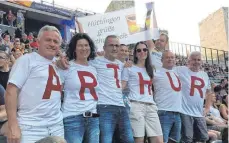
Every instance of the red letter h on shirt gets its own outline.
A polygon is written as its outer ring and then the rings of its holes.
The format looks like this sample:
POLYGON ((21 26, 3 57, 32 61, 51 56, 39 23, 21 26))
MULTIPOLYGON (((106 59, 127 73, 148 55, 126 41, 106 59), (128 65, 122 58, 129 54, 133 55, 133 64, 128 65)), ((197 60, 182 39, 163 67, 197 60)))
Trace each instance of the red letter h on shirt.
POLYGON ((142 75, 139 71, 138 74, 139 78, 140 90, 140 94, 144 94, 144 85, 147 84, 148 86, 148 91, 149 95, 152 95, 151 90, 152 80, 147 81, 149 80, 144 80, 142 75))

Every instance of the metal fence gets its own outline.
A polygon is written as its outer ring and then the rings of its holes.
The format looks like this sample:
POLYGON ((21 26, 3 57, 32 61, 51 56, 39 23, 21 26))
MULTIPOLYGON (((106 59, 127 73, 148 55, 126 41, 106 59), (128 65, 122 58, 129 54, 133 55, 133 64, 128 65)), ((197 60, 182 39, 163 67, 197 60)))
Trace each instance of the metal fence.
POLYGON ((169 49, 175 53, 177 55, 187 57, 187 55, 191 52, 196 51, 200 51, 202 54, 202 56, 204 63, 215 64, 219 64, 220 66, 227 67, 228 65, 228 51, 226 51, 215 49, 209 48, 193 45, 180 43, 170 42, 169 45, 169 49))

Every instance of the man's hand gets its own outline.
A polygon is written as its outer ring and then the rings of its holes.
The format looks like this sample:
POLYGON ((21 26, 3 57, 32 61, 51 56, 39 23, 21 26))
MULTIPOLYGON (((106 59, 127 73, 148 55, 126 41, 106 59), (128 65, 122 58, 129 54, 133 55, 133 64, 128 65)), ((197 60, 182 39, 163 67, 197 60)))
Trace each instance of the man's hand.
POLYGON ((11 125, 9 124, 7 135, 7 143, 20 143, 21 137, 21 131, 17 123, 15 123, 11 125))
POLYGON ((133 62, 129 60, 125 62, 124 67, 127 68, 132 67, 133 63, 133 62))

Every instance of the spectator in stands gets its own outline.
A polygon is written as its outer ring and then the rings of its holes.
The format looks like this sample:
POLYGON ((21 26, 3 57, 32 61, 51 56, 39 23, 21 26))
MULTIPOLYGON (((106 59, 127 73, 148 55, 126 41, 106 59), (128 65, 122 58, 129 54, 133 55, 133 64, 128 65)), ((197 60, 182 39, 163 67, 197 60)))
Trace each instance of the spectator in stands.
POLYGON ((182 101, 181 88, 181 83, 176 71, 174 68, 175 64, 175 55, 170 51, 164 51, 162 55, 162 60, 161 60, 163 64, 162 68, 156 70, 153 80, 154 89, 155 93, 154 97, 156 104, 158 108, 158 113, 163 133, 163 141, 166 143, 173 143, 178 142, 180 141, 181 133, 181 120, 180 116, 181 110, 182 101))
POLYGON ((21 57, 17 61, 14 65, 11 71, 6 91, 5 102, 8 120, 8 129, 7 137, 8 143, 33 143, 45 137, 51 136, 55 136, 64 137, 63 119, 62 114, 60 110, 61 106, 61 84, 59 76, 56 71, 52 62, 53 58, 59 50, 59 47, 61 44, 62 39, 59 31, 56 27, 52 26, 45 26, 40 29, 38 36, 39 49, 38 52, 34 52, 21 57))
POLYGON ((14 26, 13 23, 14 22, 16 18, 14 14, 13 14, 11 10, 9 10, 9 12, 6 17, 7 22, 8 20, 8 25, 10 26, 14 26))
POLYGON ((223 96, 222 103, 220 106, 220 108, 219 108, 221 116, 226 120, 228 120, 228 95, 224 95, 226 96, 223 96))
POLYGON ((7 46, 9 51, 8 52, 13 48, 13 45, 10 40, 10 35, 8 34, 3 34, 3 40, 4 38, 3 44, 7 46))
POLYGON ((33 34, 34 33, 30 32, 28 37, 26 38, 31 42, 32 42, 34 38, 33 34))
POLYGON ((132 128, 134 139, 136 143, 143 143, 144 141, 145 132, 151 143, 163 143, 162 131, 158 115, 157 110, 156 104, 153 97, 152 86, 153 75, 154 75, 150 57, 148 46, 143 42, 139 42, 135 45, 134 52, 134 65, 129 68, 124 68, 122 72, 122 87, 124 90, 127 86, 130 90, 129 97, 131 104, 130 115, 130 120, 132 128))
POLYGON ((219 85, 215 86, 214 91, 214 92, 216 96, 216 103, 215 104, 219 107, 221 105, 223 96, 222 97, 220 93, 221 91, 221 87, 222 86, 219 85))
POLYGON ((10 61, 9 57, 10 58, 8 54, 3 51, 0 51, 0 83, 4 88, 5 90, 6 88, 9 76, 10 71, 9 64, 9 59, 10 61))
POLYGON ((155 44, 154 46, 154 42, 152 40, 148 40, 147 42, 149 49, 151 57, 152 64, 157 70, 157 68, 161 68, 162 66, 161 57, 162 59, 162 53, 165 49, 167 44, 168 44, 169 40, 169 38, 167 34, 162 33, 159 38, 159 39, 156 40, 155 44))
POLYGON ((211 93, 211 103, 210 110, 206 117, 206 120, 208 129, 214 130, 221 131, 222 129, 227 127, 227 121, 222 118, 219 111, 217 106, 214 105, 214 104, 216 101, 216 97, 214 93, 211 93))
POLYGON ((37 50, 38 48, 38 44, 37 39, 38 38, 34 37, 32 42, 30 43, 30 47, 37 50))
POLYGON ((62 111, 64 119, 63 120, 64 124, 65 138, 68 143, 82 143, 84 139, 85 143, 99 143, 99 137, 100 133, 99 126, 99 115, 96 108, 97 107, 99 86, 97 78, 97 72, 95 68, 89 65, 89 61, 95 60, 95 47, 94 43, 90 37, 86 34, 82 33, 77 33, 79 34, 74 35, 69 43, 69 47, 66 52, 67 56, 70 61, 68 70, 60 70, 60 74, 63 84, 63 88, 65 97, 62 106, 62 111), (88 88, 90 90, 84 90, 88 88))
POLYGON ((23 36, 22 37, 20 41, 20 42, 25 44, 25 48, 29 48, 29 43, 31 42, 27 39, 27 35, 25 33, 21 35, 23 36))
POLYGON ((16 60, 23 55, 22 51, 20 49, 16 49, 13 53, 13 55, 16 60))
POLYGON ((221 93, 220 91, 221 96, 223 96, 227 94, 227 92, 225 88, 225 86, 228 82, 227 78, 223 78, 225 79, 221 79, 220 85, 221 87, 221 93))
POLYGON ((182 124, 182 135, 181 142, 184 143, 200 142, 204 142, 208 140, 208 134, 207 130, 206 121, 203 115, 204 114, 205 115, 209 111, 211 103, 210 93, 211 91, 211 87, 208 75, 203 71, 201 69, 202 59, 201 53, 197 51, 191 52, 188 58, 188 65, 186 66, 176 67, 178 74, 179 77, 181 81, 182 87, 181 92, 182 90, 182 112, 181 116, 182 124), (206 101, 205 110, 203 110, 203 108, 204 98, 206 101))
POLYGON ((7 116, 5 108, 5 103, 4 98, 5 90, 3 86, 1 84, 0 87, 0 135, 2 135, 6 136, 8 127, 7 118, 7 116))

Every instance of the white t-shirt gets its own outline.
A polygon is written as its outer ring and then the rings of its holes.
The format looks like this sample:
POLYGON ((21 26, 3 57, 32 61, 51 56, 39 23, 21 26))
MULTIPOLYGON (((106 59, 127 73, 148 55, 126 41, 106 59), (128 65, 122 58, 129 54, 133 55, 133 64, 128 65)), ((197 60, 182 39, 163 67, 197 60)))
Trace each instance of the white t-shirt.
POLYGON ((34 52, 33 53, 24 55, 17 60, 12 69, 10 75, 8 82, 16 85, 19 89, 17 113, 17 116, 19 124, 22 124, 36 126, 43 126, 54 125, 59 122, 63 119, 61 111, 61 81, 57 72, 56 71, 55 66, 52 65, 52 60, 49 60, 41 56, 38 53, 34 52))
POLYGON ((152 65, 154 65, 156 69, 158 69, 162 67, 162 61, 161 63, 162 56, 162 52, 154 50, 153 50, 151 54, 151 57, 152 65))
POLYGON ((191 71, 188 67, 184 66, 179 66, 181 67, 176 67, 176 70, 181 81, 182 87, 182 113, 188 115, 196 117, 203 117, 203 105, 205 97, 206 91, 211 88, 210 83, 210 81, 208 75, 203 71, 195 72, 191 71))
POLYGON ((70 116, 78 115, 82 114, 87 111, 91 112, 96 113, 96 107, 98 99, 98 88, 99 88, 97 80, 97 73, 95 68, 91 66, 86 66, 78 64, 72 61, 70 61, 70 66, 68 70, 58 70, 60 71, 60 75, 63 82, 64 87, 64 99, 61 110, 62 110, 64 118, 70 116))
POLYGON ((182 99, 181 92, 181 84, 180 80, 177 75, 177 73, 173 70, 168 70, 164 68, 159 68, 154 74, 153 82, 154 88, 154 99, 157 105, 159 111, 160 110, 170 111, 177 112, 181 112, 181 103, 182 99))
POLYGON ((216 119, 222 123, 224 122, 224 120, 221 116, 219 110, 215 108, 212 106, 210 106, 210 114, 216 118, 216 119))
POLYGON ((118 60, 112 61, 110 61, 103 57, 97 57, 96 59, 89 62, 91 66, 95 67, 97 72, 98 81, 100 86, 100 89, 98 93, 99 97, 98 104, 122 106, 124 106, 121 83, 121 72, 124 66, 125 65, 118 60))
POLYGON ((142 102, 151 103, 155 104, 153 97, 152 85, 152 81, 147 73, 145 68, 141 68, 134 65, 132 67, 128 68, 124 68, 123 72, 122 73, 122 80, 127 81, 128 83, 128 87, 130 90, 129 96, 128 96, 130 100, 138 101, 142 102))

